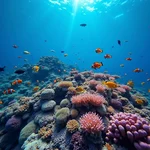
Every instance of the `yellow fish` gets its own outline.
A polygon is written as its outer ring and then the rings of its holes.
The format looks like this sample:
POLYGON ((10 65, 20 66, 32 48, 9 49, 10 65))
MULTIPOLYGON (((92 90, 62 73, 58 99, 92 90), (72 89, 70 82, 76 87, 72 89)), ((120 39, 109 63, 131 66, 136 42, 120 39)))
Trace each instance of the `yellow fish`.
POLYGON ((39 66, 35 66, 31 69, 33 69, 33 71, 38 72, 40 68, 39 66))
POLYGON ((116 83, 113 81, 103 81, 102 84, 107 86, 109 88, 114 89, 112 88, 117 88, 118 87, 117 83, 116 83))
POLYGON ((143 105, 145 101, 141 99, 136 99, 135 102, 140 105, 143 105))
POLYGON ((141 82, 141 85, 144 85, 145 83, 146 82, 141 82))
POLYGON ((33 89, 33 92, 37 92, 40 88, 39 86, 35 86, 33 89))
POLYGON ((131 80, 130 79, 127 83, 127 85, 133 88, 134 84, 135 83, 131 80))
POLYGON ((76 92, 79 93, 83 93, 87 91, 81 86, 77 86, 79 87, 76 87, 76 92))

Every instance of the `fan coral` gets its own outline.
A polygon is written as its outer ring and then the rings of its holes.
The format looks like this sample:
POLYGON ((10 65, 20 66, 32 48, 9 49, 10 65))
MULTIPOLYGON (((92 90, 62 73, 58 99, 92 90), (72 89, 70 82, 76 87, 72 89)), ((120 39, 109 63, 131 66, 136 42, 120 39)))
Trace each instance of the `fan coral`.
POLYGON ((101 119, 97 114, 92 112, 89 112, 87 113, 82 116, 81 115, 80 122, 81 128, 84 132, 92 134, 99 134, 101 130, 102 131, 104 128, 104 127, 103 123, 101 119))
POLYGON ((111 117, 110 126, 109 124, 106 140, 108 141, 112 139, 116 144, 120 140, 128 139, 131 143, 133 143, 136 149, 141 150, 149 150, 150 148, 150 126, 148 122, 143 118, 135 114, 128 113, 124 113, 120 112, 122 113, 118 113, 111 117))
POLYGON ((14 116, 12 116, 6 123, 5 127, 6 131, 13 132, 11 131, 16 131, 16 130, 20 129, 21 125, 21 119, 14 116))
POLYGON ((106 87, 100 84, 99 83, 96 87, 97 92, 100 93, 104 93, 104 92, 106 88, 106 87))
POLYGON ((90 105, 95 106, 100 106, 104 103, 105 99, 104 97, 96 94, 84 93, 86 94, 82 94, 75 96, 72 97, 72 103, 77 106, 86 106, 90 105))
POLYGON ((52 133, 52 130, 50 128, 46 127, 42 127, 38 132, 39 138, 40 136, 42 140, 46 140, 51 137, 52 133))
POLYGON ((59 83, 59 87, 64 88, 68 88, 73 86, 73 83, 69 81, 62 81, 59 83))
POLYGON ((66 127, 68 132, 72 133, 78 130, 79 126, 78 120, 77 122, 74 118, 73 120, 69 120, 67 123, 66 127))

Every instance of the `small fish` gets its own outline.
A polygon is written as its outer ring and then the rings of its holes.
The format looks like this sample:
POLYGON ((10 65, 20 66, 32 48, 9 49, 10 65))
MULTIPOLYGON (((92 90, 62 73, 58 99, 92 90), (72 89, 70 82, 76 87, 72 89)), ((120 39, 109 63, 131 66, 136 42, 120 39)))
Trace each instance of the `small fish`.
POLYGON ((127 85, 133 88, 134 86, 134 82, 131 80, 130 79, 127 83, 127 85))
POLYGON ((15 92, 15 90, 13 89, 10 89, 6 90, 2 93, 5 94, 11 94, 15 92))
POLYGON ((102 82, 102 84, 107 86, 109 88, 114 89, 112 88, 117 88, 118 87, 117 83, 116 83, 113 81, 106 81, 102 82))
POLYGON ((119 40, 117 41, 120 46, 121 46, 121 41, 119 40))
POLYGON ((138 73, 143 72, 143 69, 137 68, 136 69, 135 68, 133 72, 138 73))
POLYGON ((150 93, 150 89, 148 89, 149 94, 150 93))
POLYGON ((37 92, 40 88, 39 86, 35 86, 33 89, 33 92, 37 92))
POLYGON ((56 51, 54 50, 49 50, 54 53, 56 51))
POLYGON ((17 85, 22 83, 22 80, 20 79, 18 79, 14 81, 10 84, 14 85, 17 85))
POLYGON ((25 51, 22 53, 26 54, 30 54, 30 52, 29 51, 25 51))
POLYGON ((24 59, 24 62, 27 62, 28 60, 29 59, 24 59))
POLYGON ((141 85, 144 85, 145 83, 146 82, 141 82, 141 85))
POLYGON ((91 67, 94 69, 97 69, 101 67, 102 65, 103 67, 103 63, 101 62, 94 62, 91 67))
POLYGON ((67 52, 65 55, 64 53, 64 57, 67 57, 68 56, 67 52))
POLYGON ((124 67, 124 64, 120 64, 120 67, 124 67))
POLYGON ((18 56, 18 58, 22 58, 22 56, 18 56))
POLYGON ((40 68, 39 66, 35 66, 31 69, 35 72, 38 72, 40 68))
POLYGON ((107 54, 103 57, 106 58, 104 59, 111 58, 113 57, 109 54, 107 54))
POLYGON ((4 103, 2 102, 4 101, 0 100, 0 105, 4 103))
POLYGON ((131 61, 133 59, 129 57, 127 58, 126 59, 126 60, 131 61))
POLYGON ((85 27, 87 26, 87 24, 83 23, 81 24, 80 25, 80 26, 85 27))
POLYGON ((17 48, 19 47, 15 44, 11 47, 16 48, 17 48))
POLYGON ((147 81, 150 81, 150 78, 148 78, 147 81))
POLYGON ((61 53, 62 53, 66 52, 62 50, 61 53))
POLYGON ((5 68, 5 65, 4 67, 0 67, 0 72, 3 72, 5 68))
POLYGON ((23 74, 25 71, 21 69, 16 70, 14 73, 19 74, 23 74))
POLYGON ((98 54, 103 52, 103 50, 99 48, 98 47, 95 51, 97 54, 98 52, 98 54))

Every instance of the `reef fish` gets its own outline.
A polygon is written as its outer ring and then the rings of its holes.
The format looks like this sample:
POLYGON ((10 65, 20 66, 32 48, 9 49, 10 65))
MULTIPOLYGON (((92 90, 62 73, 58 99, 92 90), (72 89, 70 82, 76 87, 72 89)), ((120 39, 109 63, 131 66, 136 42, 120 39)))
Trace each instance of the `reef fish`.
POLYGON ((30 52, 29 51, 25 51, 22 53, 26 54, 30 54, 30 52))
POLYGON ((133 70, 135 71, 133 72, 138 73, 143 72, 143 69, 137 68, 133 70))
POLYGON ((23 74, 25 71, 21 69, 19 69, 14 72, 17 74, 23 74))
POLYGON ((120 46, 121 46, 121 41, 119 40, 117 41, 120 46))
POLYGON ((22 80, 20 79, 18 79, 14 81, 13 80, 12 85, 17 85, 22 83, 22 80))
POLYGON ((40 68, 39 66, 35 66, 32 68, 34 72, 38 72, 40 68))
POLYGON ((104 59, 111 58, 113 57, 109 54, 107 54, 103 57, 106 58, 104 59))
POLYGON ((87 26, 87 24, 83 23, 81 24, 80 25, 80 26, 85 27, 87 26))
POLYGON ((11 94, 15 92, 15 90, 13 89, 10 89, 6 90, 2 93, 5 94, 11 94))
POLYGON ((97 69, 101 67, 102 65, 103 67, 103 63, 101 62, 94 62, 91 67, 94 69, 97 69))
POLYGON ((98 48, 94 51, 97 53, 102 53, 104 51, 102 49, 98 48))
POLYGON ((113 81, 103 81, 102 84, 107 86, 109 88, 114 89, 112 88, 117 88, 118 87, 117 83, 116 83, 113 81))
POLYGON ((3 72, 5 68, 5 65, 4 67, 0 67, 0 72, 3 72))

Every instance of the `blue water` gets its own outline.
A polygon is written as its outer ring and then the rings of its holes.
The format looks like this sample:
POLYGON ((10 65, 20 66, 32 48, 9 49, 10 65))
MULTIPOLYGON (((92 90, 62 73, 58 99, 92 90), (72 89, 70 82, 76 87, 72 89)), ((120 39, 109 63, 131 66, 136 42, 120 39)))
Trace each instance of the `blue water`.
POLYGON ((64 63, 76 65, 82 70, 91 70, 91 66, 93 62, 103 62, 104 66, 94 72, 103 72, 107 70, 109 74, 117 74, 122 76, 122 82, 125 83, 130 79, 134 80, 137 87, 141 88, 141 82, 145 82, 147 83, 143 86, 145 90, 150 89, 150 83, 145 81, 150 77, 150 60, 149 62, 150 54, 150 0, 77 0, 72 1, 66 0, 62 1, 46 0, 1 0, 0 3, 0 66, 6 66, 6 72, 12 72, 15 66, 21 67, 25 63, 23 59, 28 59, 28 63, 32 64, 36 64, 41 56, 55 56, 62 60, 64 63), (105 51, 101 54, 96 54, 95 49, 99 47, 105 51), (132 71, 136 68, 140 68, 145 71, 141 73, 135 73, 132 71), (108 54, 112 55, 112 59, 104 59, 104 55, 108 53, 108 54), (22 51, 27 50, 32 54, 30 55, 24 55, 22 51), (63 50, 69 55, 66 57, 59 51, 63 50), (86 23, 87 27, 81 27, 80 23, 86 23), (120 47, 117 43, 117 40, 121 40, 122 44, 120 47), (15 44, 19 46, 16 50, 11 46, 15 44), (125 61, 127 57, 131 57, 133 61, 125 61), (120 68, 120 64, 125 64, 124 68, 120 68), (49 50, 55 50, 55 53, 54 53, 49 50), (129 52, 133 52, 131 56, 129 54, 129 52), (18 56, 23 56, 19 60, 18 56), (126 72, 127 76, 123 76, 126 72), (128 40, 128 43, 123 41, 128 40))

